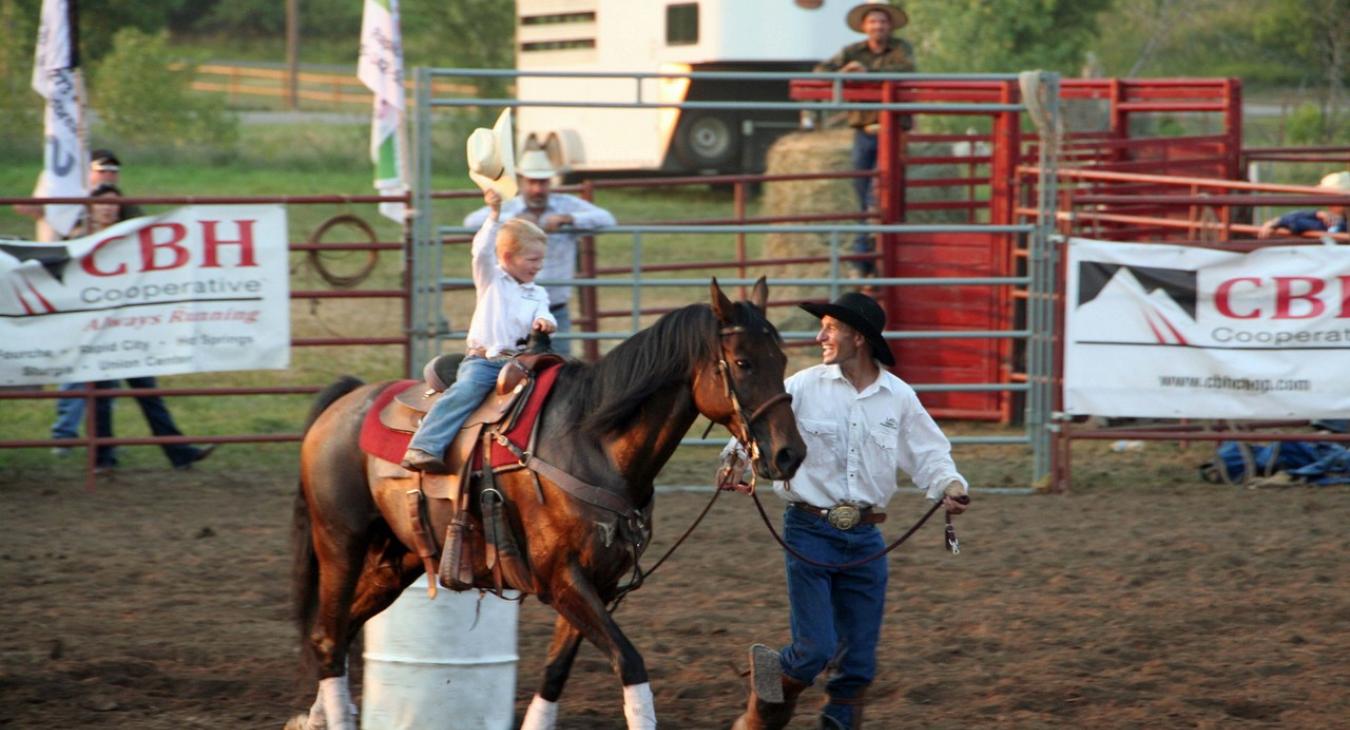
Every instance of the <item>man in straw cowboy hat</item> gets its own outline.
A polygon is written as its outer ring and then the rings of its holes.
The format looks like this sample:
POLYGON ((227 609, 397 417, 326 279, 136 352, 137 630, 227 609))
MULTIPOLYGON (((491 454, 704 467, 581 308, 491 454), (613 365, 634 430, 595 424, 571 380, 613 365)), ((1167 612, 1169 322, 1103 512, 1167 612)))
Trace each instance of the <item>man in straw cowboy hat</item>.
MULTIPOLYGON (((503 221, 519 218, 533 222, 548 234, 547 252, 540 277, 547 280, 569 280, 575 277, 578 246, 578 239, 591 230, 615 225, 616 219, 610 212, 576 196, 552 192, 552 180, 557 173, 546 151, 539 149, 528 149, 520 157, 515 169, 520 194, 505 195, 500 214, 503 221)), ((557 322, 557 332, 564 333, 572 331, 569 304, 573 288, 568 285, 547 286, 550 312, 557 322)), ((466 227, 479 227, 490 213, 486 207, 467 215, 463 222, 466 227)), ((571 355, 571 340, 554 338, 551 345, 554 353, 571 355)))
MULTIPOLYGON (((792 550, 825 568, 786 554, 786 576, 792 642, 779 653, 761 644, 751 648, 751 692, 746 710, 733 726, 739 730, 782 729, 790 720, 798 697, 833 660, 834 671, 824 687, 828 698, 819 719, 821 728, 861 728, 864 693, 874 677, 888 576, 886 557, 849 567, 842 565, 883 551, 884 540, 876 525, 885 520, 884 508, 897 491, 896 469, 903 470, 931 500, 939 500, 953 514, 964 512, 967 485, 950 456, 950 444, 909 385, 883 367, 896 364, 883 335, 886 314, 872 298, 852 291, 827 304, 805 303, 799 306, 822 320, 816 340, 822 347, 822 363, 793 374, 785 384, 808 454, 791 483, 774 483, 774 491, 788 503, 783 516, 783 539, 792 550)), ((717 481, 724 488, 736 488, 746 457, 735 440, 725 450, 717 481)))
MULTIPOLYGON (((1258 234, 1259 238, 1269 238, 1281 232, 1296 236, 1309 231, 1320 231, 1332 233, 1344 233, 1350 230, 1347 225, 1347 205, 1343 203, 1327 205, 1326 210, 1310 211, 1297 211, 1269 220, 1262 225, 1258 234)), ((1325 175, 1317 187, 1328 192, 1350 195, 1350 171, 1342 171, 1325 175)))
POLYGON ((489 211, 472 243, 472 274, 477 298, 466 341, 467 351, 453 384, 431 408, 416 431, 401 463, 404 468, 431 473, 448 472, 442 455, 467 418, 493 388, 501 370, 517 351, 519 341, 527 338, 532 330, 554 332, 557 323, 549 312, 547 292, 533 283, 545 260, 547 237, 534 223, 522 219, 500 222, 499 212, 504 194, 516 192, 509 111, 503 113, 492 130, 477 128, 466 143, 471 178, 481 187, 489 211))
MULTIPOLYGON (((834 56, 816 66, 815 71, 856 73, 877 72, 893 73, 915 71, 912 46, 891 34, 907 24, 907 15, 901 8, 887 3, 863 3, 852 8, 846 16, 847 27, 866 36, 865 40, 845 46, 834 56)), ((878 148, 879 112, 858 110, 848 112, 848 123, 854 130, 852 161, 854 169, 872 171, 876 167, 878 148)), ((869 210, 873 185, 872 175, 853 180, 861 211, 869 210)), ((857 255, 872 251, 868 234, 859 234, 854 241, 853 250, 857 255)), ((853 269, 864 276, 875 272, 873 261, 853 261, 853 269)), ((909 129, 912 123, 908 116, 901 116, 899 122, 904 129, 909 129)))

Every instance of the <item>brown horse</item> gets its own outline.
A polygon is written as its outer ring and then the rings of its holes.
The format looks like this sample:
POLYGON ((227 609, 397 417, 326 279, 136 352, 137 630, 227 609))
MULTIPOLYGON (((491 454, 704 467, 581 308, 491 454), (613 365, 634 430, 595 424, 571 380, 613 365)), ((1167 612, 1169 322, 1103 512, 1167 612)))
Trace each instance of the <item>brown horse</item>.
MULTIPOLYGON (((765 479, 790 479, 806 454, 783 384, 786 361, 778 334, 765 317, 767 284, 760 278, 750 302, 732 303, 712 280, 712 303, 691 305, 668 314, 618 346, 594 365, 570 361, 563 366, 541 420, 536 456, 583 483, 598 487, 605 499, 582 501, 542 474, 538 493, 534 475, 524 469, 496 476, 496 487, 507 497, 509 521, 516 527, 534 584, 531 592, 559 613, 541 686, 527 712, 523 728, 550 728, 555 723, 558 701, 582 637, 607 654, 624 687, 624 709, 629 729, 654 727, 655 718, 644 660, 613 619, 606 607, 619 595, 649 537, 653 482, 699 414, 725 426, 751 450, 755 472, 765 479)), ((424 570, 416 550, 404 492, 415 484, 412 475, 361 451, 357 436, 367 409, 388 383, 365 385, 346 377, 326 389, 316 401, 302 446, 300 488, 295 510, 296 604, 305 654, 317 667, 320 692, 308 716, 300 715, 291 724, 304 728, 355 729, 355 718, 345 677, 348 643, 365 621, 390 605, 424 570)), ((488 589, 493 583, 475 533, 475 584, 488 589)), ((434 534, 443 536, 447 514, 433 514, 434 534)))

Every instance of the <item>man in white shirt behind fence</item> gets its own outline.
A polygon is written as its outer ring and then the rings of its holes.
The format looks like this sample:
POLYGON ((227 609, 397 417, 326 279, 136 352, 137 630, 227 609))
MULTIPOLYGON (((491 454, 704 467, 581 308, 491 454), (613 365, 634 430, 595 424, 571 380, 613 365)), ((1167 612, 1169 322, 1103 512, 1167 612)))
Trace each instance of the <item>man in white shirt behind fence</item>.
MULTIPOLYGON (((967 493, 967 482, 958 472, 950 455, 950 443, 921 404, 912 388, 883 367, 896 364, 884 339, 885 313, 873 299, 860 293, 848 293, 829 304, 804 303, 801 308, 822 319, 816 341, 822 345, 822 363, 794 374, 785 382, 808 454, 791 483, 775 482, 774 491, 789 503, 784 515, 783 539, 795 552, 817 563, 840 566, 883 551, 885 541, 876 526, 886 518, 882 511, 897 490, 896 469, 904 470, 931 500, 941 500, 949 513, 958 514, 967 508, 958 499, 967 493)), ((886 556, 850 567, 822 567, 786 555, 786 570, 792 643, 780 653, 758 644, 752 648, 752 682, 748 708, 733 727, 748 730, 785 727, 791 718, 797 697, 838 654, 835 670, 825 686, 829 698, 820 718, 820 728, 861 728, 864 693, 876 674, 876 656, 888 577, 886 556)), ((719 481, 724 487, 736 482, 743 470, 744 454, 734 440, 724 451, 719 481)))

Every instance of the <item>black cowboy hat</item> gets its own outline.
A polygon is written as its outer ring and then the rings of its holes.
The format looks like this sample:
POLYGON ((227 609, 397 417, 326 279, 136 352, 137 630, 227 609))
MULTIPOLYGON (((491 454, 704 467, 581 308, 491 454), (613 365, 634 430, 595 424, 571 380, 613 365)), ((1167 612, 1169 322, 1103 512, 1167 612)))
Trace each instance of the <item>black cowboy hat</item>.
POLYGON ((854 292, 849 292, 842 295, 833 302, 829 303, 806 302, 799 305, 802 309, 819 318, 828 315, 852 327, 864 336, 871 348, 873 356, 885 365, 894 367, 895 363, 894 357, 882 334, 885 328, 886 318, 885 312, 875 300, 865 294, 854 292))
POLYGON ((120 161, 112 151, 107 149, 94 149, 90 155, 91 169, 98 170, 117 171, 120 167, 120 161))

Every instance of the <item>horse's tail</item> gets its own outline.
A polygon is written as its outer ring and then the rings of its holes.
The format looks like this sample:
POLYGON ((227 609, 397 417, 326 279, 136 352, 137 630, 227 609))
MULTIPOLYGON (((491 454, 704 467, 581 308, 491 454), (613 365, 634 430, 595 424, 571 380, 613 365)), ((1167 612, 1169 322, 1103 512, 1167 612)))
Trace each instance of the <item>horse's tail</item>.
MULTIPOLYGON (((312 539, 309 509, 301 486, 297 491, 293 511, 292 534, 293 560, 292 579, 294 618, 300 630, 302 643, 307 641, 317 604, 318 580, 318 565, 312 539)), ((363 385, 360 379, 346 374, 319 392, 306 421, 304 433, 308 432, 320 415, 341 397, 363 385)), ((312 656, 308 650, 302 650, 302 657, 312 656)))
POLYGON ((309 429, 322 413, 338 399, 365 384, 361 379, 351 375, 343 375, 336 381, 323 388, 316 396, 315 401, 307 418, 304 430, 306 434, 309 429))

